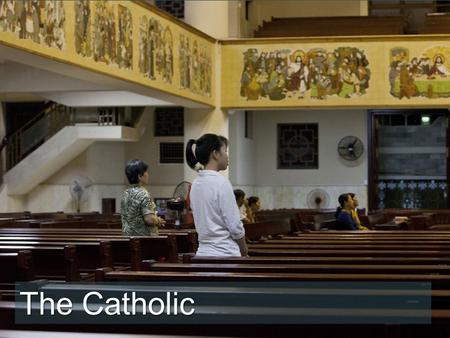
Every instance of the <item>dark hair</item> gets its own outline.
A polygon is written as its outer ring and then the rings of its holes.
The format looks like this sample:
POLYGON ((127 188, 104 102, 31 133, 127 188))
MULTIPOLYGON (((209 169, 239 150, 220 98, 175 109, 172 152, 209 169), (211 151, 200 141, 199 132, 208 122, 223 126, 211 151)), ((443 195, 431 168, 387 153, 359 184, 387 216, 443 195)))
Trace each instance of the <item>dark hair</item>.
POLYGON ((244 198, 245 196, 245 192, 240 189, 235 189, 234 192, 235 197, 236 201, 240 198, 244 198))
POLYGON ((125 173, 130 184, 138 184, 139 182, 139 176, 142 176, 148 170, 148 166, 144 161, 136 159, 132 159, 134 160, 131 160, 126 164, 125 173))
POLYGON ((339 205, 336 211, 335 216, 337 218, 344 207, 346 201, 351 197, 349 193, 343 193, 345 194, 341 194, 338 198, 339 205))
POLYGON ((250 206, 257 203, 259 201, 259 197, 253 196, 252 196, 248 198, 248 202, 249 206, 250 206))
POLYGON ((348 193, 348 196, 349 194, 352 199, 355 197, 355 193, 348 193))
POLYGON ((213 151, 219 151, 223 145, 228 146, 228 140, 224 137, 219 135, 213 134, 204 134, 197 140, 190 139, 187 144, 186 149, 186 160, 188 165, 194 170, 198 163, 205 165, 209 162, 210 156, 213 151), (191 147, 195 144, 196 145, 195 154, 191 147))

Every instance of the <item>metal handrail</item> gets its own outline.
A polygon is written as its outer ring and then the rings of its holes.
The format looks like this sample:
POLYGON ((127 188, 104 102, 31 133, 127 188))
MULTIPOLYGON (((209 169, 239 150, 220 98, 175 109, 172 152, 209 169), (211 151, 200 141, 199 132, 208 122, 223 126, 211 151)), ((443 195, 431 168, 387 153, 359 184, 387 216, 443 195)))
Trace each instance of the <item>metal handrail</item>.
POLYGON ((72 124, 74 109, 54 103, 53 103, 48 107, 44 109, 44 110, 14 133, 7 139, 7 159, 6 163, 7 171, 13 167, 40 145, 64 127, 72 124), (38 124, 43 122, 47 124, 47 129, 45 133, 30 142, 30 144, 25 147, 23 138, 25 134, 30 131, 33 127, 37 128, 38 124))

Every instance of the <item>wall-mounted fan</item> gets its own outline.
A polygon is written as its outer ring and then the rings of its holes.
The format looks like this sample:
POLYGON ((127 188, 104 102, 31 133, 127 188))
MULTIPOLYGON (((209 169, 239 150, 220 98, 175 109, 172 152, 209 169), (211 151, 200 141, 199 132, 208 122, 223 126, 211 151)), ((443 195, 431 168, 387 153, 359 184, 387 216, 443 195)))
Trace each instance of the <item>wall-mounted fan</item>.
POLYGON ((78 214, 80 212, 82 203, 88 200, 91 190, 93 183, 91 179, 85 176, 77 176, 73 178, 73 179, 69 188, 70 194, 72 198, 72 202, 75 210, 78 214))
POLYGON ((328 205, 330 198, 328 194, 325 190, 321 189, 315 189, 311 191, 310 191, 307 196, 307 204, 309 208, 318 209, 323 209, 328 207, 328 205))
POLYGON ((364 151, 364 146, 362 142, 358 137, 354 136, 346 136, 339 141, 338 146, 338 152, 339 156, 346 160, 351 161, 355 161, 361 157, 364 151))
POLYGON ((183 181, 177 185, 174 191, 172 199, 167 201, 167 208, 170 210, 176 211, 176 221, 175 226, 179 226, 181 222, 181 214, 184 212, 189 210, 189 195, 191 186, 191 182, 183 181))

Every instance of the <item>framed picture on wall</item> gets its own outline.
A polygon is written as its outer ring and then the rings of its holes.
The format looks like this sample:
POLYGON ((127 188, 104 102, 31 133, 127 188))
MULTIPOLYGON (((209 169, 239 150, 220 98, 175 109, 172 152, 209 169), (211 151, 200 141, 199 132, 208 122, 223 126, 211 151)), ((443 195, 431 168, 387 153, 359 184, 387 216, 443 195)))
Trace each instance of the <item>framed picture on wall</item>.
POLYGON ((277 147, 277 169, 318 169, 318 123, 294 123, 292 124, 277 124, 277 138, 278 142, 277 147))

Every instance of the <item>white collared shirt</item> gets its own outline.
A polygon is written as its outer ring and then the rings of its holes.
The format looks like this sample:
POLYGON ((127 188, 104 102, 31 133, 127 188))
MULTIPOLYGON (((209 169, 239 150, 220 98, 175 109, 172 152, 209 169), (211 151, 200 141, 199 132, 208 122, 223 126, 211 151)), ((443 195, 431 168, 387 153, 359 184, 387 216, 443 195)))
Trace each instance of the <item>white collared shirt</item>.
POLYGON ((199 246, 196 255, 201 256, 241 256, 240 250, 236 240, 241 239, 246 234, 242 223, 240 219, 240 213, 236 203, 232 187, 229 181, 217 172, 210 170, 201 170, 192 185, 190 193, 191 208, 193 212, 195 226, 198 234, 199 246))

